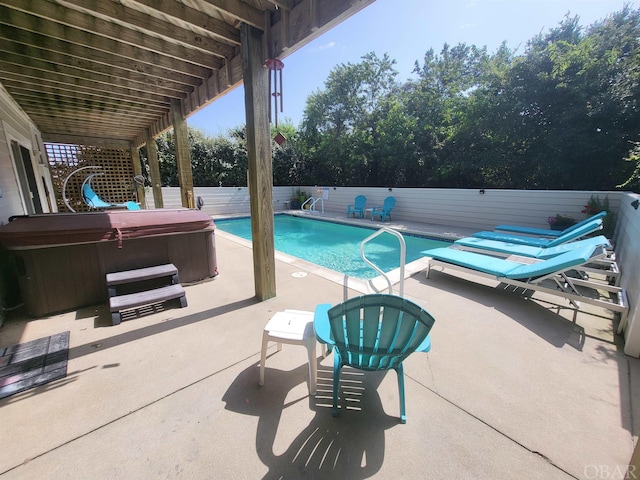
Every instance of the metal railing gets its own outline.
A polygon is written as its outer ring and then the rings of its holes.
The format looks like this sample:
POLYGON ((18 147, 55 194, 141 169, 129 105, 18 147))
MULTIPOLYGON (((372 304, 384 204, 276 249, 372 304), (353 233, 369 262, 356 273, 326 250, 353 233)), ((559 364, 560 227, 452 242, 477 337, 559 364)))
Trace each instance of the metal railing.
POLYGON ((317 198, 313 197, 309 197, 301 206, 301 210, 304 210, 305 205, 309 204, 308 210, 309 212, 318 213, 315 206, 318 201, 320 201, 321 205, 321 213, 324 214, 324 201, 322 197, 317 198))
MULTIPOLYGON (((396 230, 387 227, 383 227, 363 240, 360 245, 360 253, 363 260, 383 277, 384 277, 388 284, 389 294, 393 294, 393 286, 391 280, 388 275, 367 258, 364 251, 365 244, 384 233, 388 233, 393 235, 398 239, 400 246, 400 258, 399 273, 400 277, 399 286, 399 296, 403 297, 404 289, 404 277, 406 258, 406 243, 403 236, 396 230)), ((372 289, 376 290, 371 280, 369 280, 369 284, 372 289)))

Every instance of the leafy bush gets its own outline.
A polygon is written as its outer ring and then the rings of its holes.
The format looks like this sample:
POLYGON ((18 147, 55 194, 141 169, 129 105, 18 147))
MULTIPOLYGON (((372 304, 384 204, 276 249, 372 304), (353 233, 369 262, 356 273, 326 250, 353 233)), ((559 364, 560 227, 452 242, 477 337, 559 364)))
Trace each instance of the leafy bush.
POLYGON ((606 195, 602 201, 597 195, 592 195, 583 208, 582 213, 592 216, 606 210, 607 214, 603 219, 603 228, 601 233, 608 238, 612 237, 615 231, 616 215, 610 211, 609 205, 609 201, 606 195))
POLYGON ((563 229, 571 226, 575 224, 576 220, 572 217, 567 215, 557 214, 554 216, 548 217, 547 221, 552 229, 558 229, 562 230, 563 229))

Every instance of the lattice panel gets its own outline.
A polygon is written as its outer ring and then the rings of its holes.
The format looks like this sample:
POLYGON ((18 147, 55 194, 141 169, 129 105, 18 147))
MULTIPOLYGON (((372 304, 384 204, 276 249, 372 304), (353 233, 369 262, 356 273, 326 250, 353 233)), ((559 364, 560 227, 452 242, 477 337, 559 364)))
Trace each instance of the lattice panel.
POLYGON ((91 210, 82 199, 81 190, 82 184, 88 175, 95 174, 91 182, 92 188, 103 201, 111 203, 123 203, 127 201, 136 201, 132 160, 128 150, 79 145, 61 144, 50 144, 45 145, 51 168, 51 176, 55 191, 57 205, 60 212, 69 211, 63 199, 63 191, 64 181, 68 178, 64 194, 71 208, 77 211, 87 211, 91 210))

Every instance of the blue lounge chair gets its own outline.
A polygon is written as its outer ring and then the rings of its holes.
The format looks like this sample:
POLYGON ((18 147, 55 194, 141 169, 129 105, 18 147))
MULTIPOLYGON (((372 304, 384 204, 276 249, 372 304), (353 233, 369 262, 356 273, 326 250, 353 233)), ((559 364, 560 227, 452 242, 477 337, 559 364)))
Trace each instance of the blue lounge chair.
POLYGON ((585 265, 606 257, 606 249, 602 246, 586 245, 578 247, 545 260, 539 261, 532 259, 532 264, 451 248, 439 248, 424 252, 430 257, 427 272, 427 279, 432 266, 438 266, 500 281, 504 285, 534 292, 538 291, 567 299, 578 309, 581 303, 595 305, 621 314, 621 323, 625 323, 628 312, 628 302, 625 291, 619 287, 600 282, 577 278, 569 278, 567 271, 584 269, 585 265), (592 295, 585 295, 576 287, 586 287, 597 293, 592 295), (547 286, 542 283, 550 279, 556 285, 547 286), (597 294, 598 291, 608 292, 609 296, 597 294))
MULTIPOLYGON (((566 252, 585 246, 601 246, 610 251, 612 247, 605 236, 600 236, 588 238, 546 248, 503 242, 472 237, 463 238, 454 242, 453 246, 462 250, 472 251, 478 253, 503 257, 517 256, 534 258, 540 260, 546 260, 566 252)), ((608 281, 618 286, 620 279, 620 271, 613 255, 606 255, 608 257, 596 260, 589 265, 583 266, 575 270, 585 279, 591 274, 601 274, 606 276, 608 281)), ((425 250, 424 255, 428 256, 429 252, 425 250)))
POLYGON ((599 213, 585 219, 563 230, 550 230, 508 225, 499 225, 494 228, 494 231, 505 232, 546 237, 557 237, 570 232, 592 221, 592 220, 605 217, 607 213, 605 210, 599 213))
MULTIPOLYGON (((583 246, 587 246, 591 245, 600 246, 610 249, 611 245, 606 237, 600 236, 585 239, 549 247, 539 247, 485 239, 473 237, 467 237, 455 241, 453 245, 463 250, 474 251, 478 253, 488 253, 502 256, 517 255, 544 260, 575 249, 583 246)), ((423 253, 428 256, 428 250, 423 253)))
POLYGON ((391 221, 391 215, 390 217, 391 212, 395 205, 396 201, 395 197, 391 196, 385 198, 382 207, 374 207, 371 214, 372 220, 376 216, 380 216, 383 223, 387 216, 391 221))
POLYGON ((477 253, 450 248, 440 248, 427 251, 429 255, 433 260, 447 263, 451 265, 482 273, 488 274, 500 280, 515 280, 528 281, 542 277, 552 276, 585 264, 596 258, 601 258, 605 256, 606 252, 603 247, 589 246, 583 246, 539 262, 523 263, 511 260, 498 258, 477 253))
POLYGON ((575 229, 561 235, 555 238, 543 238, 526 236, 506 233, 484 231, 473 233, 473 237, 518 244, 541 247, 552 247, 575 240, 602 229, 602 218, 595 218, 575 229))
POLYGON ((317 340, 334 350, 333 404, 332 413, 336 417, 338 413, 338 400, 339 380, 341 368, 346 365, 365 371, 387 370, 393 369, 397 372, 400 403, 400 423, 406 423, 404 387, 403 360, 415 351, 426 352, 431 348, 429 333, 435 321, 430 314, 414 303, 401 297, 387 294, 371 294, 350 299, 333 307, 329 304, 318 305, 315 312, 314 325, 317 340))
POLYGON ((354 204, 348 205, 347 218, 352 214, 358 214, 359 218, 363 219, 366 205, 367 198, 363 195, 359 195, 355 197, 354 204))
POLYGON ((102 174, 91 174, 85 179, 81 187, 83 199, 90 208, 97 209, 104 209, 125 208, 129 210, 140 210, 141 208, 139 204, 132 201, 128 201, 120 204, 109 203, 102 200, 91 187, 91 181, 94 176, 102 174))

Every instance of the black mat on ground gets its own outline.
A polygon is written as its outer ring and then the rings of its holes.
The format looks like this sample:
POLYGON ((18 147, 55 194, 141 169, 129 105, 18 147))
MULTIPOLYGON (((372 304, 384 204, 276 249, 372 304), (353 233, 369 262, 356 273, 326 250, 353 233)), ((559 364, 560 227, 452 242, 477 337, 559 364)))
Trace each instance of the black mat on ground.
POLYGON ((69 331, 61 333, 5 348, 0 348, 0 399, 11 395, 52 381, 66 376, 69 344, 69 331))

